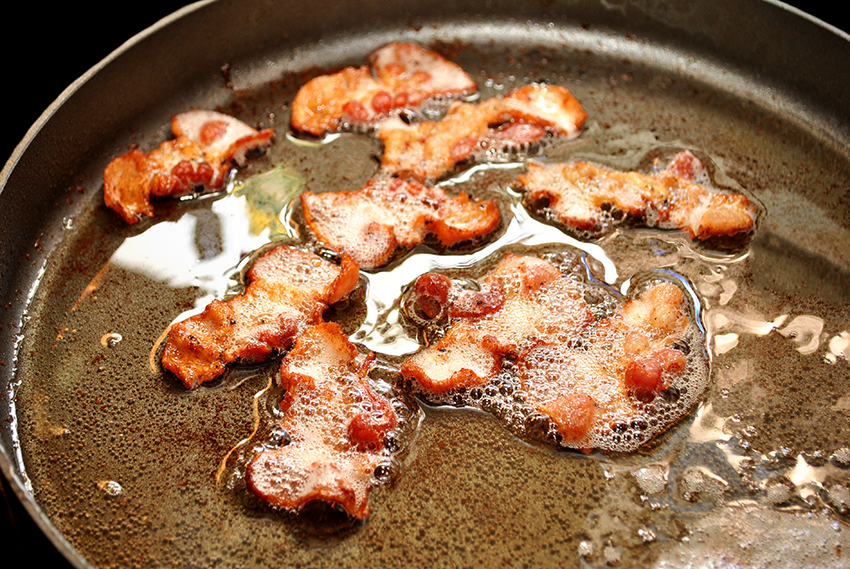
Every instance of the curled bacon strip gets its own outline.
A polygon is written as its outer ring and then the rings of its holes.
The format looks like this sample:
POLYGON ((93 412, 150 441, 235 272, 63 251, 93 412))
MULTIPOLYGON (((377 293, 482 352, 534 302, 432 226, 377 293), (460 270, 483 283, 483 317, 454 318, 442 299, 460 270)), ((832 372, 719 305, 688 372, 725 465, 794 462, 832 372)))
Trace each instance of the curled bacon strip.
POLYGON ((369 125, 401 110, 418 108, 428 99, 435 97, 458 97, 474 93, 478 89, 470 76, 458 66, 434 52, 412 43, 391 43, 373 52, 369 58, 372 74, 368 66, 348 67, 338 73, 316 77, 305 84, 298 92, 293 102, 291 124, 294 129, 319 136, 327 132, 333 132, 351 125, 369 125))
POLYGON ((389 119, 381 124, 378 134, 384 145, 384 153, 381 166, 384 171, 405 177, 425 181, 436 180, 453 169, 456 164, 490 150, 504 150, 526 146, 539 141, 549 133, 568 138, 577 136, 587 116, 579 103, 565 87, 534 84, 520 88, 502 98, 491 98, 478 105, 455 101, 441 120, 408 124, 397 118, 389 119))
POLYGON ((209 189, 221 187, 230 168, 230 162, 244 163, 246 151, 270 144, 273 134, 272 129, 256 130, 228 115, 206 110, 193 110, 173 116, 171 128, 176 138, 162 143, 158 148, 146 153, 134 149, 112 160, 104 171, 104 199, 107 206, 115 211, 128 224, 137 223, 139 214, 153 218, 154 212, 150 197, 180 196, 198 187, 209 189))
POLYGON ((169 332, 162 358, 163 366, 175 374, 188 389, 217 378, 225 371, 226 365, 237 360, 248 363, 264 362, 274 350, 286 348, 293 338, 306 327, 321 322, 323 312, 330 305, 347 297, 356 286, 359 278, 359 270, 356 264, 343 254, 340 267, 318 256, 284 246, 277 246, 258 257, 247 273, 248 285, 244 293, 224 301, 214 300, 201 313, 173 325, 169 332))
POLYGON ((374 470, 391 456, 384 443, 386 436, 398 425, 399 419, 388 400, 374 392, 365 379, 374 359, 371 353, 362 364, 358 359, 358 352, 335 323, 323 323, 305 330, 282 362, 280 379, 287 392, 281 406, 284 413, 281 423, 291 441, 282 448, 260 452, 248 463, 246 481, 249 489, 260 498, 276 506, 296 510, 308 503, 317 500, 339 505, 352 517, 362 519, 369 515, 368 494, 375 481, 374 470))
POLYGON ((543 165, 530 163, 527 174, 518 178, 519 187, 525 192, 526 205, 533 208, 542 203, 543 210, 565 225, 584 231, 597 232, 604 228, 606 218, 605 207, 612 206, 650 226, 687 230, 692 238, 702 240, 722 236, 732 236, 753 230, 757 211, 746 197, 737 193, 720 193, 694 182, 693 177, 704 167, 690 151, 681 151, 664 172, 648 175, 632 172, 621 172, 598 167, 589 163, 543 165))
POLYGON ((487 202, 472 202, 465 193, 451 199, 441 188, 424 186, 415 182, 405 182, 399 179, 382 180, 372 179, 359 191, 315 194, 308 192, 302 193, 301 199, 306 223, 317 238, 333 249, 347 254, 362 267, 368 269, 378 268, 388 263, 397 248, 411 248, 423 242, 432 233, 443 245, 448 246, 490 234, 500 225, 500 213, 495 199, 487 202))

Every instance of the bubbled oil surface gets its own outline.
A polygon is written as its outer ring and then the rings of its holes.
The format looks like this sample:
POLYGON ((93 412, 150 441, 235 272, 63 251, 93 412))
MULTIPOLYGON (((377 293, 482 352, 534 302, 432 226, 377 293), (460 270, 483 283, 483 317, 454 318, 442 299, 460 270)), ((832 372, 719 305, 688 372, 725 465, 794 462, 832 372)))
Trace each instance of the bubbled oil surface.
MULTIPOLYGON (((371 519, 354 525, 322 507, 297 515, 270 510, 247 497, 226 473, 255 432, 255 421, 272 415, 266 387, 277 365, 236 368, 215 385, 188 392, 159 368, 156 349, 168 324, 239 288, 239 275, 253 251, 272 239, 305 240, 297 200, 287 206, 277 223, 257 223, 257 213, 239 192, 179 203, 158 220, 125 228, 105 209, 93 183, 91 204, 66 232, 33 299, 20 354, 16 405, 24 465, 35 496, 57 527, 94 565, 107 567, 290 566, 657 566, 673 567, 720 562, 753 566, 850 565, 850 371, 847 360, 850 350, 850 212, 832 188, 850 188, 850 158, 781 116, 740 103, 717 86, 695 84, 639 64, 565 46, 523 47, 489 44, 454 48, 446 54, 472 72, 486 98, 536 79, 568 86, 591 117, 580 139, 541 148, 534 156, 547 160, 590 160, 613 168, 647 170, 686 147, 707 163, 711 182, 720 189, 743 190, 763 208, 754 238, 740 250, 717 252, 669 232, 619 226, 601 238, 569 235, 527 213, 509 184, 522 167, 513 157, 495 157, 499 163, 461 173, 445 182, 448 191, 466 191, 479 199, 500 198, 504 224, 493 241, 467 250, 441 252, 423 245, 382 271, 364 273, 356 297, 334 314, 358 346, 378 353, 377 381, 387 391, 397 384, 396 365, 418 346, 416 333, 403 325, 398 298, 416 276, 434 268, 479 277, 502 250, 560 253, 600 286, 624 293, 647 273, 660 272, 688 286, 712 364, 708 384, 688 414, 637 452, 579 454, 528 442, 509 427, 515 411, 483 413, 465 408, 463 400, 424 407, 421 423, 415 403, 403 403, 411 435, 389 477, 370 495, 371 519)), ((299 176, 302 189, 315 192, 358 189, 377 169, 378 144, 363 134, 342 135, 322 144, 303 144, 286 136, 288 105, 300 81, 294 76, 235 95, 229 111, 276 124, 276 145, 237 174, 238 182, 282 165, 299 176)), ((267 427, 262 440, 272 445, 276 434, 267 427)))

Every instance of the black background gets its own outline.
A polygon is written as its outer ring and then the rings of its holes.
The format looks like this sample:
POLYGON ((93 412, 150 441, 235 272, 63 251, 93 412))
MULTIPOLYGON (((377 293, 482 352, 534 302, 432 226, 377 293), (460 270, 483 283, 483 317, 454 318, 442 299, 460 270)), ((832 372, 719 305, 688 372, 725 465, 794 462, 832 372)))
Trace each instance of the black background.
MULTIPOLYGON (((27 6, 16 6, 17 13, 14 18, 7 18, 0 37, 3 77, 3 109, 11 121, 3 121, 1 157, 3 164, 30 127, 67 86, 129 38, 186 4, 188 2, 148 2, 112 6, 109 10, 87 6, 87 2, 62 2, 48 8, 42 3, 29 2, 27 6)), ((841 8, 841 3, 814 0, 807 2, 793 0, 788 3, 845 31, 850 33, 850 20, 841 8)))
MULTIPOLYGON (((29 128, 67 86, 128 39, 182 6, 185 2, 116 3, 104 8, 102 3, 71 2, 56 3, 24 2, 15 4, 14 15, 8 10, 0 37, 0 52, 2 59, 2 108, 6 114, 1 133, 0 158, 4 164, 29 128)), ((0 496, 0 549, 4 557, 0 565, 15 566, 14 558, 26 559, 26 565, 48 567, 68 567, 49 542, 40 533, 10 491, 7 482, 2 480, 4 496, 0 496)), ((849 33, 850 21, 837 2, 794 2, 789 3, 849 33)), ((846 73, 850 70, 835 70, 846 73)))

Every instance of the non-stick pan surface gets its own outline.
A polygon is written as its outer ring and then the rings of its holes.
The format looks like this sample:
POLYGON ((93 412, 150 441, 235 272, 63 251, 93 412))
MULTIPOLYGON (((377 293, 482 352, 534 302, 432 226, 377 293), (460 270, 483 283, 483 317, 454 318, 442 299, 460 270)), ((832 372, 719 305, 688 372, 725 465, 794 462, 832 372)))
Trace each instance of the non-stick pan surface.
MULTIPOLYGON (((250 382, 230 391, 226 384, 193 400, 144 367, 152 338, 194 298, 191 290, 170 290, 157 297, 157 283, 135 274, 112 275, 122 300, 108 302, 81 321, 93 328, 48 355, 29 354, 36 366, 3 354, 6 366, 49 378, 37 390, 21 390, 20 422, 12 425, 32 440, 26 467, 44 509, 95 565, 193 565, 397 563, 405 551, 416 565, 474 565, 683 564, 711 556, 752 565, 796 561, 785 549, 809 549, 811 564, 846 566, 848 546, 842 496, 847 492, 848 370, 841 342, 847 329, 847 203, 847 117, 836 111, 847 92, 811 93, 805 75, 778 90, 775 55, 756 30, 766 66, 749 74, 717 57, 723 34, 705 40, 710 25, 678 5, 679 16, 629 3, 606 8, 609 18, 570 3, 540 8, 516 21, 499 5, 469 9, 448 19, 410 8, 426 27, 405 19, 334 35, 339 26, 359 24, 329 17, 338 27, 318 23, 329 46, 350 46, 351 53, 324 53, 314 37, 294 56, 315 53, 326 67, 352 63, 389 36, 403 34, 427 44, 444 33, 464 39, 460 60, 481 71, 482 83, 521 82, 524 74, 552 74, 573 90, 591 114, 591 129, 582 137, 606 142, 569 151, 598 158, 630 152, 645 158, 660 149, 686 147, 705 153, 726 187, 741 187, 766 206, 759 237, 746 254, 723 258, 684 255, 678 239, 625 233, 626 248, 611 247, 623 282, 646 244, 672 246, 682 260, 673 265, 693 282, 705 304, 715 380, 702 405, 644 453, 629 457, 582 457, 532 448, 516 440, 490 417, 451 410, 428 410, 419 436, 395 485, 375 491, 372 520, 328 534, 284 516, 250 508, 210 478, 247 417, 238 405, 253 395, 250 382), (112 365, 108 358, 132 342, 130 333, 108 350, 99 344, 105 324, 113 325, 117 309, 146 333, 112 365), (144 383, 138 395, 115 387, 94 395, 84 377, 99 354, 111 381, 144 383), (97 484, 113 477, 123 480, 124 494, 110 497, 97 484), (42 431, 64 412, 68 438, 42 431), (773 323, 785 313, 788 317, 762 336, 747 328, 754 322, 773 323), (197 417, 199 403, 211 416, 203 428, 174 416, 197 417), (718 316, 739 317, 736 327, 724 327, 718 316), (54 416, 32 417, 39 405, 54 416), (524 54, 515 70, 505 62, 524 54), (804 326, 821 320, 817 334, 804 326)), ((4 330, 15 330, 15 314, 30 309, 24 344, 51 348, 75 311, 70 310, 86 285, 130 231, 114 221, 100 202, 97 171, 131 139, 152 148, 163 136, 162 118, 187 105, 210 103, 261 115, 271 103, 262 81, 244 93, 232 96, 211 73, 199 83, 164 94, 154 86, 151 106, 137 109, 127 124, 96 136, 100 142, 72 168, 66 163, 67 146, 88 136, 76 129, 52 141, 63 171, 48 173, 58 185, 32 198, 53 206, 32 232, 18 223, 5 237, 15 271, 3 274, 10 286, 4 330), (34 281, 44 267, 39 291, 21 285, 34 281)), ((261 55, 234 55, 235 67, 257 73, 256 61, 281 61, 294 52, 267 40, 261 55)), ((205 204, 191 204, 171 216, 203 215, 205 204)), ((312 172, 312 184, 328 183, 328 175, 312 172)), ((284 146, 285 121, 278 122, 278 146, 284 146)), ((278 149, 257 171, 286 154, 278 149)), ((834 55, 837 70, 844 67, 840 48, 834 55)))

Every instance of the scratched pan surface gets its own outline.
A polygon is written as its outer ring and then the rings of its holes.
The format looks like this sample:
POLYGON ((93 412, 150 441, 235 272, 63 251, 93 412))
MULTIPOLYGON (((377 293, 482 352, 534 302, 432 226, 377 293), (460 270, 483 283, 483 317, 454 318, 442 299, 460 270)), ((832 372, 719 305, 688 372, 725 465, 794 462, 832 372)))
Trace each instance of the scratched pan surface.
MULTIPOLYGON (((78 566, 527 566, 850 565, 850 441, 850 295, 850 142, 848 40, 766 3, 557 3, 367 3, 353 12, 342 2, 317 11, 301 3, 219 2, 199 7, 127 47, 66 99, 6 174, 2 200, 3 294, 3 463, 4 471, 59 548, 78 566), (252 230, 243 205, 232 194, 162 206, 159 219, 127 227, 102 205, 101 176, 108 159, 135 143, 147 151, 165 138, 170 114, 189 107, 221 108, 256 126, 274 126, 278 139, 268 154, 237 173, 238 181, 283 166, 309 191, 354 189, 375 172, 378 147, 368 136, 352 135, 309 147, 287 137, 289 104, 297 87, 314 74, 361 62, 371 49, 398 38, 428 44, 468 69, 487 97, 540 78, 570 87, 591 117, 580 140, 543 149, 545 159, 589 159, 615 167, 643 169, 685 147, 707 161, 715 185, 747 192, 763 209, 754 239, 742 250, 720 253, 690 244, 679 235, 626 228, 594 241, 575 239, 525 216, 507 186, 522 166, 510 161, 450 180, 449 187, 501 198, 507 222, 496 243, 449 258, 422 247, 381 275, 364 273, 366 316, 354 310, 348 323, 355 341, 380 353, 387 369, 410 345, 390 322, 398 290, 385 281, 409 282, 430 266, 485 262, 491 249, 534 249, 539 241, 583 262, 596 279, 619 290, 648 270, 673 271, 693 290, 712 363, 710 386, 693 411, 640 452, 627 455, 565 453, 521 440, 488 413, 422 405, 421 422, 393 480, 372 492, 370 520, 353 524, 318 508, 298 516, 268 510, 216 478, 224 457, 252 432, 254 395, 261 391, 274 367, 241 368, 211 387, 187 392, 151 363, 151 352, 168 324, 201 302, 231 289, 247 254, 277 236, 252 230), (508 229, 510 221, 529 231, 526 242, 508 229)), ((298 211, 278 231, 298 240, 298 211)))

